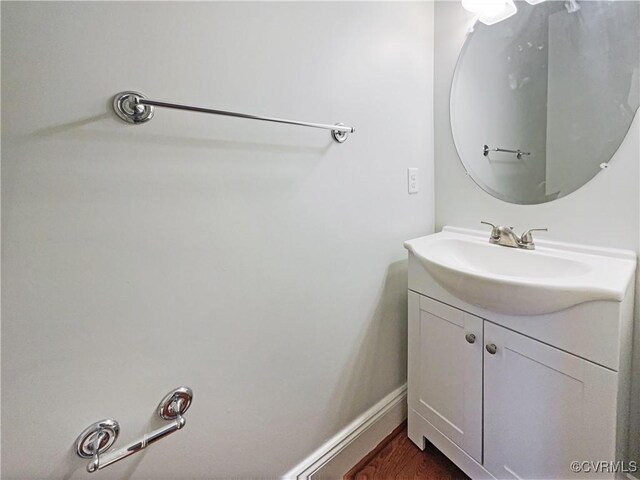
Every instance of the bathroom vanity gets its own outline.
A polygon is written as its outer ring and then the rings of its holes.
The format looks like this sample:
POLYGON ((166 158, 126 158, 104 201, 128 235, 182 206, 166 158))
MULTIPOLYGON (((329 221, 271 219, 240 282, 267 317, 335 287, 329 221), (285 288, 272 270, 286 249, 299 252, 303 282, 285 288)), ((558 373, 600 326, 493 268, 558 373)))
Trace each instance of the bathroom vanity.
POLYGON ((542 241, 531 251, 489 244, 487 233, 446 227, 439 233, 404 243, 409 252, 408 281, 408 435, 423 450, 428 439, 472 478, 626 478, 622 463, 627 445, 633 294, 636 259, 634 252, 542 241), (613 462, 596 474, 585 471, 601 461, 613 462))

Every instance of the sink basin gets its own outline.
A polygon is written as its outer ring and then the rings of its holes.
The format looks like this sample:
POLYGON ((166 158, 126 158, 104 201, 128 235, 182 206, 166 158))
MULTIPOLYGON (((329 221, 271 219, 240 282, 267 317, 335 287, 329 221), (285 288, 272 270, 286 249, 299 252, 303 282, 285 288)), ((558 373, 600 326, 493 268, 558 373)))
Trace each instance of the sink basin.
POLYGON ((565 309, 584 302, 600 300, 621 302, 634 275, 636 263, 635 253, 628 251, 584 246, 536 239, 536 250, 526 250, 495 245, 488 242, 489 233, 450 227, 445 227, 442 232, 405 242, 405 247, 412 253, 439 284, 453 295, 466 302, 497 313, 520 315, 540 315, 565 309))

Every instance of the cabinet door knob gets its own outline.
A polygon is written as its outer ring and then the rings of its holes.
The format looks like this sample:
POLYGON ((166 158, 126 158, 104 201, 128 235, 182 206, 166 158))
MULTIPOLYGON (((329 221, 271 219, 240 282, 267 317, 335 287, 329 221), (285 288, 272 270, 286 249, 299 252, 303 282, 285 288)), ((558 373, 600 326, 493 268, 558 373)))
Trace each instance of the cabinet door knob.
POLYGON ((466 341, 471 344, 475 343, 476 337, 474 334, 470 333, 469 333, 465 335, 465 337, 466 341))
POLYGON ((495 344, 491 343, 492 344, 487 344, 486 347, 487 352, 491 354, 495 354, 497 351, 497 347, 495 344))

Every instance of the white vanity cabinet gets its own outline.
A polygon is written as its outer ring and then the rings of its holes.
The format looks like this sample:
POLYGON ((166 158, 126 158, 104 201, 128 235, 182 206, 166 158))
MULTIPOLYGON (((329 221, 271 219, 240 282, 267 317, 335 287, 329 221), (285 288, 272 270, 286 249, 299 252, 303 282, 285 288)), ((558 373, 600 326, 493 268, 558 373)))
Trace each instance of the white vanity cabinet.
MULTIPOLYGON (((431 265, 416 255, 416 241, 409 250, 408 337, 408 435, 422 450, 427 439, 472 478, 533 479, 627 478, 621 462, 626 459, 629 401, 629 378, 634 278, 631 272, 622 301, 599 300, 584 302, 561 310, 539 314, 519 315, 493 312, 463 300, 442 285, 430 271, 431 265), (573 472, 572 462, 604 462, 612 462, 609 468, 599 472, 573 472)), ((527 291, 523 289, 513 289, 513 301, 517 302, 527 291)))
POLYGON ((413 291, 409 291, 408 372, 409 435, 418 446, 424 448, 423 435, 442 450, 473 478, 552 479, 583 478, 570 470, 572 461, 615 460, 616 441, 618 376, 616 372, 413 291), (444 440, 452 444, 442 448, 444 440))
POLYGON ((615 459, 617 373, 590 362, 489 322, 484 322, 485 342, 493 354, 485 348, 484 364, 484 466, 494 477, 516 479, 521 478, 566 479, 578 477, 571 469, 571 461, 615 459))
POLYGON ((409 291, 409 320, 408 329, 410 361, 408 367, 408 391, 409 405, 421 416, 458 445, 479 463, 482 458, 482 411, 477 406, 482 404, 483 319, 409 291))

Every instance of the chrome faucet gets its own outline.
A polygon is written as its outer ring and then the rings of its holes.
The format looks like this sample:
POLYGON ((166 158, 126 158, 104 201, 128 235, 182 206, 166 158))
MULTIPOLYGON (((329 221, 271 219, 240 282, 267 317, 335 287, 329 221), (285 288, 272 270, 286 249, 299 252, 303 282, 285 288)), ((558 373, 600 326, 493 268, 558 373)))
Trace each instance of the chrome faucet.
POLYGON ((516 248, 521 248, 529 250, 534 250, 535 246, 531 232, 536 231, 549 231, 545 228, 539 228, 530 229, 524 232, 521 237, 518 237, 513 230, 513 227, 503 226, 497 226, 485 221, 481 221, 481 223, 492 227, 491 236, 490 234, 489 242, 499 245, 516 248))

